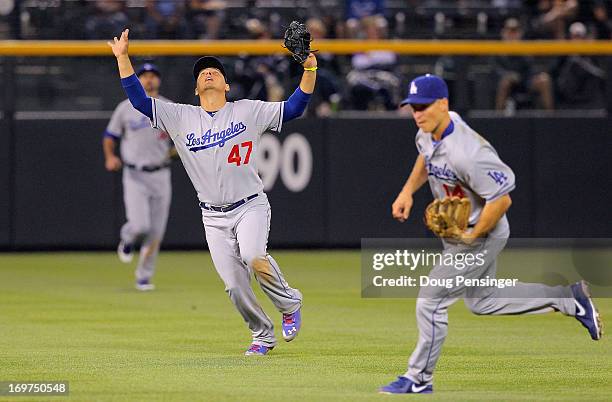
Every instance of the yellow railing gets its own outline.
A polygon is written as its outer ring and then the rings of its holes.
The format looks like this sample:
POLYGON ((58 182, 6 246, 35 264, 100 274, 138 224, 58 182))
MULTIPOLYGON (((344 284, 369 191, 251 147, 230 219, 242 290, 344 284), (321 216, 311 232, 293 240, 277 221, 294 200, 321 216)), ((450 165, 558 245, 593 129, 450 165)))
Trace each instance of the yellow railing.
MULTIPOLYGON (((490 41, 436 40, 397 40, 375 41, 347 40, 320 40, 312 43, 313 49, 336 54, 348 54, 372 50, 389 50, 399 54, 414 55, 524 55, 544 56, 570 54, 612 55, 612 41, 535 41, 513 42, 490 41)), ((278 40, 257 41, 243 40, 191 41, 176 40, 172 41, 143 41, 135 40, 130 43, 130 55, 168 56, 212 54, 225 56, 242 54, 263 55, 286 52, 281 46, 282 41, 278 40)), ((111 56, 111 51, 105 41, 0 41, 0 56, 111 56)))

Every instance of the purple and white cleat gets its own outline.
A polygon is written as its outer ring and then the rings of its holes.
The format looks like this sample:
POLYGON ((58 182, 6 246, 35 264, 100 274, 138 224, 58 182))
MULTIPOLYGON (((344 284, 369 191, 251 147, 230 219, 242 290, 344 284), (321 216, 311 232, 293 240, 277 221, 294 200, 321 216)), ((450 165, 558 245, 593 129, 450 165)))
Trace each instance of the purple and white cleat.
POLYGON ((273 349, 275 347, 270 347, 262 345, 254 344, 253 343, 245 353, 246 356, 250 356, 255 355, 262 356, 266 355, 269 351, 273 349))
POLYGON ((293 313, 289 314, 283 314, 282 328, 282 332, 284 340, 288 342, 292 340, 296 337, 300 330, 301 326, 301 308, 293 313))

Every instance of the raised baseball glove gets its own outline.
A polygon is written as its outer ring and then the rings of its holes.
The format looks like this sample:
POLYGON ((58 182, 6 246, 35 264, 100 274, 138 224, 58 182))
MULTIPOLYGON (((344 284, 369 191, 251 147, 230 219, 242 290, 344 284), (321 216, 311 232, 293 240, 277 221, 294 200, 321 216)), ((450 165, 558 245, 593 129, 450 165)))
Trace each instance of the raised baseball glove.
POLYGON ((310 42, 312 41, 310 33, 307 28, 306 25, 297 21, 292 21, 288 28, 286 29, 284 37, 284 47, 288 49, 292 54, 293 58, 299 63, 302 64, 306 61, 310 52, 310 42))
POLYGON ((470 202, 468 198, 460 198, 456 197, 447 197, 441 200, 436 199, 428 205, 425 211, 425 225, 437 236, 443 238, 461 240, 461 235, 468 227, 471 208, 470 202))

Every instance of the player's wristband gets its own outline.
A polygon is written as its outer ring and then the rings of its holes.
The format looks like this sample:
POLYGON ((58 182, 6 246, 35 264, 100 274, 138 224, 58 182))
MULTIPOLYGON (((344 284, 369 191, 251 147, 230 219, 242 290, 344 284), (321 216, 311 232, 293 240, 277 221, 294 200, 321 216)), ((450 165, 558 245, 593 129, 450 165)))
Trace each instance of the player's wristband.
POLYGON ((316 66, 314 67, 310 67, 308 68, 304 67, 304 70, 307 71, 313 71, 313 72, 317 70, 319 68, 316 66))

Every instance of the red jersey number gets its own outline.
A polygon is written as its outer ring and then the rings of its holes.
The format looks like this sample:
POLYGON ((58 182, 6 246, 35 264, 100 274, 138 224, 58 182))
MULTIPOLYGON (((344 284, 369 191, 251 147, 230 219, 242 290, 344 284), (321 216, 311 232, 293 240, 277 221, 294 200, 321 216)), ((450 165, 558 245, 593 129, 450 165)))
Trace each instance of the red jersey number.
POLYGON ((252 150, 252 141, 248 141, 240 144, 240 147, 237 143, 233 146, 228 156, 228 163, 234 163, 238 166, 240 166, 242 162, 245 165, 249 163, 252 150), (246 154, 243 162, 240 152, 240 148, 246 148, 246 154))
POLYGON ((445 191, 447 197, 454 197, 465 198, 466 196, 463 190, 460 185, 457 185, 453 187, 452 188, 445 184, 443 184, 443 187, 445 191))

